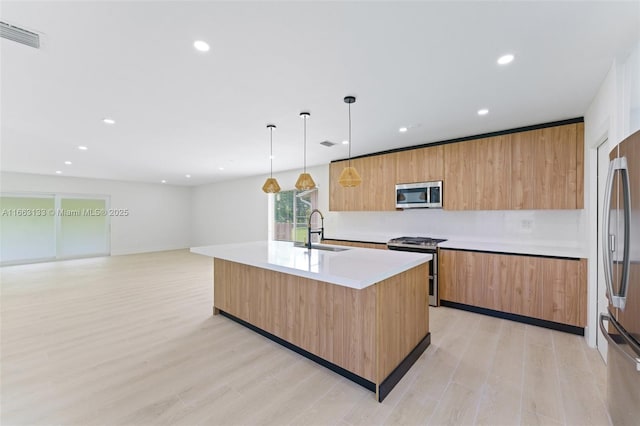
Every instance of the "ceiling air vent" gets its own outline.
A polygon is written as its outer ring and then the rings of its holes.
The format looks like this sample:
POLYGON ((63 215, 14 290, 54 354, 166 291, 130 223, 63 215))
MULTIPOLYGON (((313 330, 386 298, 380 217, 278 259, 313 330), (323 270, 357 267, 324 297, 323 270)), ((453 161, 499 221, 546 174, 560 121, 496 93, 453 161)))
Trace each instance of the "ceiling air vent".
POLYGON ((336 144, 327 140, 327 141, 320 142, 320 144, 326 147, 331 147, 335 145, 336 145, 336 144))
POLYGON ((8 24, 4 22, 0 21, 0 37, 10 40, 36 48, 40 48, 39 35, 33 32, 8 24))

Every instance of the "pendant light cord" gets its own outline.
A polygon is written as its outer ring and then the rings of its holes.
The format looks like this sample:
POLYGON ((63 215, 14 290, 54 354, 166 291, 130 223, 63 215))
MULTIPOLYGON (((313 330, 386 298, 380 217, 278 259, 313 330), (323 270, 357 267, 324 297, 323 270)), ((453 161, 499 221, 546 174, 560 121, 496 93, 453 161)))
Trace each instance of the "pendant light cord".
POLYGON ((351 103, 348 103, 348 112, 349 132, 349 141, 348 139, 349 145, 349 157, 348 166, 351 167, 351 144, 352 146, 351 139, 351 103))
POLYGON ((272 141, 273 127, 270 127, 270 176, 272 179, 273 175, 273 143, 272 141))
POLYGON ((303 165, 304 163, 303 170, 304 168, 304 173, 306 173, 306 139, 307 121, 307 115, 305 115, 304 118, 304 160, 303 165))

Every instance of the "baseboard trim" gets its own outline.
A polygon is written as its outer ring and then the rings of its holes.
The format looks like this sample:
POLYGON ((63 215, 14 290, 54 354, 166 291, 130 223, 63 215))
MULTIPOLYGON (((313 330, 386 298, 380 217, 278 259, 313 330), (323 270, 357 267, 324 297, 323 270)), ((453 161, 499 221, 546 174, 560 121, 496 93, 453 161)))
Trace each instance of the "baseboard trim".
POLYGON ((224 311, 220 310, 219 314, 226 317, 279 344, 290 350, 291 350, 331 370, 373 392, 376 392, 376 384, 337 365, 281 338, 251 324, 224 311))
POLYGON ((556 322, 529 317, 521 315, 503 312, 475 306, 440 299, 440 305, 442 306, 454 308, 504 319, 561 331, 582 336, 584 336, 584 328, 556 322))

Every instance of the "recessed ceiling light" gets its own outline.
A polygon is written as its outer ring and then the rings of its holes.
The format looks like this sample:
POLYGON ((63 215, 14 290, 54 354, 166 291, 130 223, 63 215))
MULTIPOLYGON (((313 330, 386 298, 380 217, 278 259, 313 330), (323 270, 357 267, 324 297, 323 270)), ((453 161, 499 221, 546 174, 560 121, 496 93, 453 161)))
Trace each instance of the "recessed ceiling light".
POLYGON ((349 144, 349 141, 348 140, 344 140, 343 139, 342 144, 345 145, 349 144))
POLYGON ((54 172, 57 174, 62 174, 62 171, 58 170, 54 172))
POLYGON ((73 163, 70 161, 65 161, 64 164, 66 165, 70 165, 73 163))
POLYGON ((399 127, 399 132, 403 133, 408 131, 408 128, 406 127, 401 127, 400 129, 399 127))
POLYGON ((269 158, 269 159, 273 160, 271 159, 275 159, 275 156, 274 155, 270 155, 269 158))
POLYGON ((105 124, 109 124, 111 125, 115 124, 115 120, 111 118, 104 118, 103 121, 105 124))
POLYGON ((81 150, 85 151, 88 150, 88 147, 84 146, 78 146, 78 149, 81 150))
POLYGON ((477 114, 481 116, 486 115, 489 113, 489 110, 485 108, 483 109, 481 109, 477 111, 477 114))
POLYGON ((204 41, 200 40, 196 40, 193 45, 195 49, 202 52, 206 52, 210 50, 210 48, 209 44, 204 41))
POLYGON ((162 181, 161 179, 161 183, 163 184, 167 183, 167 181, 163 179, 162 181))
POLYGON ((514 59, 514 55, 512 54, 506 54, 497 59, 497 63, 501 65, 505 65, 511 63, 514 59))
POLYGON ((190 174, 186 174, 185 177, 187 178, 191 178, 191 175, 190 174))
POLYGON ((222 170, 220 171, 224 170, 224 167, 219 167, 219 170, 222 170))

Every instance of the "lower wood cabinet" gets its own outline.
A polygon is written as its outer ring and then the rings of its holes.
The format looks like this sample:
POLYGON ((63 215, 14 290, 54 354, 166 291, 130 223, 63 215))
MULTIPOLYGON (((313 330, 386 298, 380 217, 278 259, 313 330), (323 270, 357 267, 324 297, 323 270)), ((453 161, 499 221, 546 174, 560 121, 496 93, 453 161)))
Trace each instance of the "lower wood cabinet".
POLYGON ((584 328, 586 324, 586 259, 573 259, 491 253, 457 250, 441 249, 439 259, 439 291, 441 300, 459 303, 584 328))
POLYGON ((361 242, 342 240, 337 240, 325 239, 321 242, 325 244, 349 246, 364 248, 387 249, 386 244, 382 243, 361 242))

